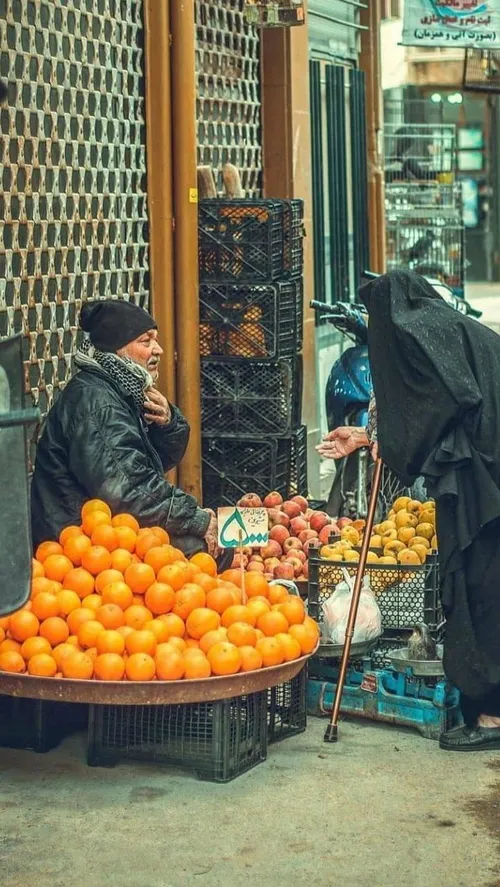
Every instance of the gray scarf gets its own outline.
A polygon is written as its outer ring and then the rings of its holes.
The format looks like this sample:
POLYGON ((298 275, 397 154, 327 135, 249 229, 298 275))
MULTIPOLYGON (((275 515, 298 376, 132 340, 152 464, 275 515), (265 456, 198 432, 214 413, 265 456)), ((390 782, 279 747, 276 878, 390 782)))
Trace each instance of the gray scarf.
POLYGON ((92 367, 98 367, 106 372, 121 388, 127 394, 131 396, 139 412, 142 413, 144 407, 145 395, 146 390, 153 386, 153 379, 148 371, 128 357, 123 357, 111 352, 102 352, 93 347, 89 338, 85 337, 80 348, 75 355, 75 363, 79 368, 92 367))

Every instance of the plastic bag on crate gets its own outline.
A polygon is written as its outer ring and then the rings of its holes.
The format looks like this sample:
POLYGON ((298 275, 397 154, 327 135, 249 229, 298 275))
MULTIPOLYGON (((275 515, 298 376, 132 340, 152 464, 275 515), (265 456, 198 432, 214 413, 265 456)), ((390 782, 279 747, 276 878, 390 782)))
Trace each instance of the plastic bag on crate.
MULTIPOLYGON (((343 568, 344 580, 338 583, 332 595, 322 604, 325 632, 333 644, 344 644, 354 585, 354 580, 343 568)), ((371 588, 369 578, 364 575, 357 616, 354 629, 353 643, 362 643, 377 639, 382 633, 382 616, 374 594, 371 588)))

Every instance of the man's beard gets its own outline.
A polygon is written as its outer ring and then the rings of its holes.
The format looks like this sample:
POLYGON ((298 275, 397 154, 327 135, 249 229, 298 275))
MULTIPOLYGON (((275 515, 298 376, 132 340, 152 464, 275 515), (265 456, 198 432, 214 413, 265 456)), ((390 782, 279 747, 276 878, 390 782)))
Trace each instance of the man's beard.
POLYGON ((158 377, 159 367, 159 361, 155 361, 154 363, 149 363, 147 367, 148 371, 152 377, 154 381, 156 381, 158 377))

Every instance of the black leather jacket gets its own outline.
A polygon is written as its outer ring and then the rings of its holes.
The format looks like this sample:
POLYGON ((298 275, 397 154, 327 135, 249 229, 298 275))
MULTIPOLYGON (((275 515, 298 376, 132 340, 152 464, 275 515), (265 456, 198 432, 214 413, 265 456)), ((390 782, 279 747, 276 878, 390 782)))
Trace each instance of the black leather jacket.
POLYGON ((103 371, 96 367, 81 369, 62 392, 48 415, 38 447, 31 491, 33 541, 35 546, 48 539, 56 539, 65 526, 79 524, 82 504, 89 498, 100 498, 107 502, 114 513, 129 512, 144 526, 160 525, 176 536, 190 535, 204 538, 210 519, 208 513, 202 510, 194 498, 165 480, 164 473, 177 465, 184 455, 189 439, 189 426, 178 409, 172 405, 172 421, 165 427, 145 424, 132 399, 103 371))

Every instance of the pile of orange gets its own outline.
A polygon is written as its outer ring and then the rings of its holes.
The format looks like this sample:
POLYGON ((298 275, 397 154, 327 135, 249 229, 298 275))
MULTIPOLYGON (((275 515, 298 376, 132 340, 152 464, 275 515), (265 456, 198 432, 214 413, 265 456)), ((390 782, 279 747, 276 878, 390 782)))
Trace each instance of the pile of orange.
POLYGON ((65 527, 57 541, 44 542, 38 547, 33 563, 31 600, 14 614, 0 619, 0 671, 47 677, 134 681, 196 679, 217 675, 228 675, 282 664, 313 652, 320 632, 317 625, 306 613, 303 602, 280 585, 270 586, 261 573, 245 573, 245 588, 242 592, 240 570, 229 570, 218 577, 214 559, 206 553, 197 553, 188 561, 181 551, 172 546, 167 532, 160 527, 142 528, 131 514, 114 515, 102 500, 90 500, 82 509, 81 526, 65 527))

